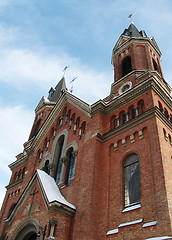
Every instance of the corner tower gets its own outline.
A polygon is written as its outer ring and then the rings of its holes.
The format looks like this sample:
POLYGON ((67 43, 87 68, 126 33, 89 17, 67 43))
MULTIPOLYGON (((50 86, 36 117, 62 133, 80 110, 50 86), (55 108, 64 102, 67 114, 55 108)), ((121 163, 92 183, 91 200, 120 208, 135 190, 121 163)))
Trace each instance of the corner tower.
POLYGON ((140 76, 142 76, 148 72, 156 72, 161 82, 169 93, 169 89, 164 79, 163 74, 160 62, 161 53, 157 44, 153 37, 148 37, 144 30, 139 31, 132 22, 128 28, 124 30, 113 49, 112 56, 112 64, 114 68, 114 82, 111 89, 111 94, 116 95, 120 94, 130 88, 134 86, 141 81, 140 76))

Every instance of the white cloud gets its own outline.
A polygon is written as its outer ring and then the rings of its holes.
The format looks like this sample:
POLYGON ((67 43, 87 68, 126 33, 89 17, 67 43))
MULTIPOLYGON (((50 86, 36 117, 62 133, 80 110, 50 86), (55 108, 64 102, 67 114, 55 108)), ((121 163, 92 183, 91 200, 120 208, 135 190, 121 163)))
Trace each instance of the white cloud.
POLYGON ((1 152, 0 162, 0 207, 1 205, 6 192, 5 185, 8 185, 10 179, 11 173, 10 168, 9 170, 8 165, 16 160, 15 157, 18 154, 23 151, 23 143, 27 141, 28 139, 30 130, 32 126, 33 118, 33 112, 28 111, 22 107, 21 106, 11 107, 4 107, 0 106, 0 130, 1 134, 0 143, 0 154, 1 152))
POLYGON ((66 78, 67 82, 71 81, 73 77, 78 77, 75 86, 75 93, 79 96, 83 96, 85 100, 89 101, 88 96, 93 99, 98 100, 101 96, 101 98, 105 97, 105 92, 107 95, 107 91, 103 91, 107 88, 107 82, 110 87, 110 84, 113 80, 112 74, 104 72, 98 72, 94 70, 90 69, 90 67, 82 64, 78 59, 70 57, 66 54, 62 54, 59 58, 51 55, 44 55, 43 53, 33 52, 29 50, 21 49, 23 50, 16 49, 11 50, 5 50, 1 52, 0 57, 0 73, 1 81, 7 82, 17 86, 15 88, 27 86, 27 84, 33 84, 33 88, 37 86, 47 91, 48 91, 51 85, 56 85, 61 78, 63 74, 63 69, 66 63, 70 63, 69 71, 67 70, 66 78))
POLYGON ((29 131, 31 130, 33 119, 33 112, 28 111, 22 107, 21 106, 11 107, 7 107, 3 108, 1 105, 0 110, 0 117, 1 115, 0 122, 1 129, 0 148, 1 155, 0 162, 1 167, 0 171, 8 175, 10 174, 10 172, 8 168, 8 164, 9 164, 16 160, 15 157, 18 154, 22 151, 23 151, 23 143, 27 141, 29 136, 29 131))

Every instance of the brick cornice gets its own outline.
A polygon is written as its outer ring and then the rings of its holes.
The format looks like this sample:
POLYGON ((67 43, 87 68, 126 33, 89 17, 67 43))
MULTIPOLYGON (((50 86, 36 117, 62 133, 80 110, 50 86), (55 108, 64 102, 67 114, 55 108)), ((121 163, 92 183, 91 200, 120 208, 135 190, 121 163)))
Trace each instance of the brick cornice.
POLYGON ((115 46, 113 50, 113 54, 117 54, 127 47, 133 43, 145 44, 144 45, 146 44, 144 43, 148 44, 155 49, 159 56, 161 56, 161 54, 160 50, 157 45, 156 42, 153 37, 148 38, 142 37, 143 38, 138 37, 140 38, 134 37, 130 37, 122 35, 115 46), (122 39, 122 38, 126 40, 126 41, 121 44, 120 43, 122 39))
POLYGON ((64 92, 64 93, 56 104, 47 118, 39 131, 37 135, 31 144, 31 148, 34 149, 38 146, 40 142, 46 134, 55 120, 62 109, 64 105, 67 101, 76 107, 83 112, 88 116, 92 116, 90 114, 90 108, 89 104, 86 103, 80 99, 71 94, 67 92, 64 92))
POLYGON ((28 159, 28 155, 24 155, 24 156, 19 159, 18 159, 14 162, 7 166, 12 170, 10 171, 13 171, 19 168, 25 164, 27 163, 28 159))
POLYGON ((143 123, 144 122, 148 121, 150 118, 154 117, 158 117, 163 123, 167 127, 172 131, 172 124, 164 115, 159 109, 158 107, 154 107, 139 115, 133 119, 118 127, 113 129, 106 133, 102 135, 98 133, 97 135, 98 139, 102 142, 105 142, 127 131, 143 123))
POLYGON ((23 182, 23 178, 22 178, 18 180, 17 181, 10 184, 6 186, 7 191, 8 190, 17 185, 18 185, 18 184, 23 182))
POLYGON ((96 103, 92 105, 92 116, 93 116, 99 113, 104 114, 102 115, 106 116, 125 105, 125 104, 130 102, 133 100, 138 98, 147 92, 151 90, 153 90, 166 104, 169 108, 170 109, 172 110, 171 99, 171 97, 165 89, 160 83, 157 79, 153 74, 150 74, 146 79, 136 85, 128 91, 118 96, 107 103, 104 102, 106 101, 101 100, 96 103))

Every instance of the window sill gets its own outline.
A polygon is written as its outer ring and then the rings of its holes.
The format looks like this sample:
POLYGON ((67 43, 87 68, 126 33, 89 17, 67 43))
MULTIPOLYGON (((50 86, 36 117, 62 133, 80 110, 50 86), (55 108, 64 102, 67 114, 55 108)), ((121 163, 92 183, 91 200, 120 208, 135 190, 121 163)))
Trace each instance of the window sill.
POLYGON ((141 204, 139 202, 138 204, 132 205, 127 207, 123 209, 122 213, 125 212, 131 211, 134 210, 141 208, 141 204))

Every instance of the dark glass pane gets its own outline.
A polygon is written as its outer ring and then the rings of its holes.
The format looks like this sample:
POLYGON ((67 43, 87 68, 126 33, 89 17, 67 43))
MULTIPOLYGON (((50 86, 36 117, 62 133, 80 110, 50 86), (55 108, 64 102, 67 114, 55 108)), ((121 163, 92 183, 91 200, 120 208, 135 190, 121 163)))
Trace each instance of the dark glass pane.
POLYGON ((132 118, 136 117, 135 116, 135 109, 133 107, 132 112, 132 118))
POLYGON ((67 173, 66 184, 69 184, 69 180, 74 176, 75 160, 75 156, 74 158, 72 151, 69 156, 68 171, 67 173))
POLYGON ((60 144, 59 148, 59 152, 57 166, 56 170, 55 179, 56 183, 58 184, 60 180, 62 168, 62 162, 60 161, 63 147, 64 139, 60 144))
POLYGON ((126 114, 123 114, 122 119, 122 120, 123 125, 126 121, 126 114))
POLYGON ((125 206, 130 205, 136 203, 140 201, 140 183, 139 168, 139 164, 138 157, 135 153, 134 155, 131 155, 126 161, 124 167, 124 174, 125 192, 125 206))

